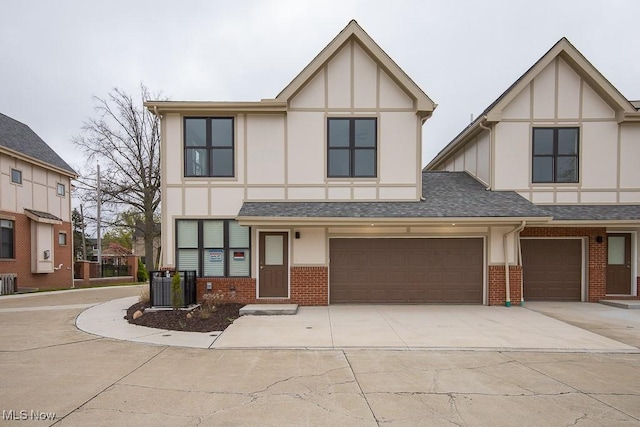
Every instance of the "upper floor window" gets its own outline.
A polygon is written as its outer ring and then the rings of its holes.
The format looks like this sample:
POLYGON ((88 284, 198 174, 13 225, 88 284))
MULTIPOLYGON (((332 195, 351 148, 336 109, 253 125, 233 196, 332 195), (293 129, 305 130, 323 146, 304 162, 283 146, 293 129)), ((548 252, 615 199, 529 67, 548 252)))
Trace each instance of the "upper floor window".
POLYGON ((22 172, 19 170, 15 169, 11 169, 11 182, 17 184, 22 184, 22 172))
POLYGON ((14 221, 10 220, 6 220, 2 219, 0 222, 0 259, 14 259, 14 221))
POLYGON ((178 270, 196 270, 199 277, 250 277, 250 231, 249 227, 239 225, 237 221, 231 220, 176 220, 176 258, 178 270))
POLYGON ((186 117, 184 121, 184 150, 185 154, 184 177, 234 177, 234 119, 230 117, 213 117, 209 118, 193 117, 186 117))
POLYGON ((328 118, 328 140, 327 171, 328 177, 377 177, 377 118, 328 118))
POLYGON ((59 183, 57 185, 57 195, 61 196, 65 196, 66 190, 65 184, 59 183))
POLYGON ((579 155, 579 128, 533 128, 533 134, 532 177, 532 183, 577 183, 579 175, 578 173, 579 155))
POLYGON ((59 232, 58 237, 58 244, 61 246, 66 246, 67 244, 67 234, 64 232, 59 232))

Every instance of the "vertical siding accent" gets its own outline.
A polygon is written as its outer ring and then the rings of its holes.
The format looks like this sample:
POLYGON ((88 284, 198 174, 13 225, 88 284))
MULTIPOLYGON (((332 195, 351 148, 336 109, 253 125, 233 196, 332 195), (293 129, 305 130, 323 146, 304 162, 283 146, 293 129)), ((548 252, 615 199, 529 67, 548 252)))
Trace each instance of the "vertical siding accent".
POLYGON ((354 89, 355 83, 355 42, 351 41, 349 46, 350 48, 350 103, 350 107, 353 111, 354 108, 355 88, 354 89))

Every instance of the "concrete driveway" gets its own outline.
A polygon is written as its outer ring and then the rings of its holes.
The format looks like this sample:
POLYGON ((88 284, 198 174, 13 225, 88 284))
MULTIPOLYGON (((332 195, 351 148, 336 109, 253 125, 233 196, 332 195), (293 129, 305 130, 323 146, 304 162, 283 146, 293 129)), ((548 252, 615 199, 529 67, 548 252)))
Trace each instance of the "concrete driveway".
POLYGON ((102 289, 12 299, 0 298, 0 409, 4 410, 1 425, 120 426, 275 425, 455 425, 528 426, 551 425, 639 425, 640 419, 640 354, 612 352, 472 351, 365 349, 293 350, 218 350, 171 347, 116 340, 88 334, 75 328, 75 317, 90 305, 138 293, 136 288, 102 289), (24 413, 25 421, 7 421, 8 417, 20 418, 24 413), (44 420, 53 412, 56 418, 44 420))

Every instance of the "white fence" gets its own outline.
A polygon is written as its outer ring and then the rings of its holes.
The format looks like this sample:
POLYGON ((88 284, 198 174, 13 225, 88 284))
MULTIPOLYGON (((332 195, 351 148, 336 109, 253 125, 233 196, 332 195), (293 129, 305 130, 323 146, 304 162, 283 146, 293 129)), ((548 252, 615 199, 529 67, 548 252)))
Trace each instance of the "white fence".
POLYGON ((17 275, 13 273, 7 274, 0 274, 0 295, 13 294, 15 291, 16 287, 17 275))

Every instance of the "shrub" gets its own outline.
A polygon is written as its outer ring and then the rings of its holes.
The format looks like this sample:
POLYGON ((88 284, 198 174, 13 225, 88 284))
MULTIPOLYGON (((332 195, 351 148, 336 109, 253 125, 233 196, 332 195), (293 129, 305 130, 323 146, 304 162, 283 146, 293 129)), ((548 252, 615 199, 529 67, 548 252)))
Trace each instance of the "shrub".
POLYGON ((177 311, 184 306, 184 302, 182 288, 181 284, 180 275, 178 271, 176 271, 173 277, 172 282, 172 303, 173 309, 177 311))
POLYGON ((142 262, 140 258, 138 258, 138 262, 137 281, 140 282, 145 282, 149 280, 149 275, 144 264, 142 262))

